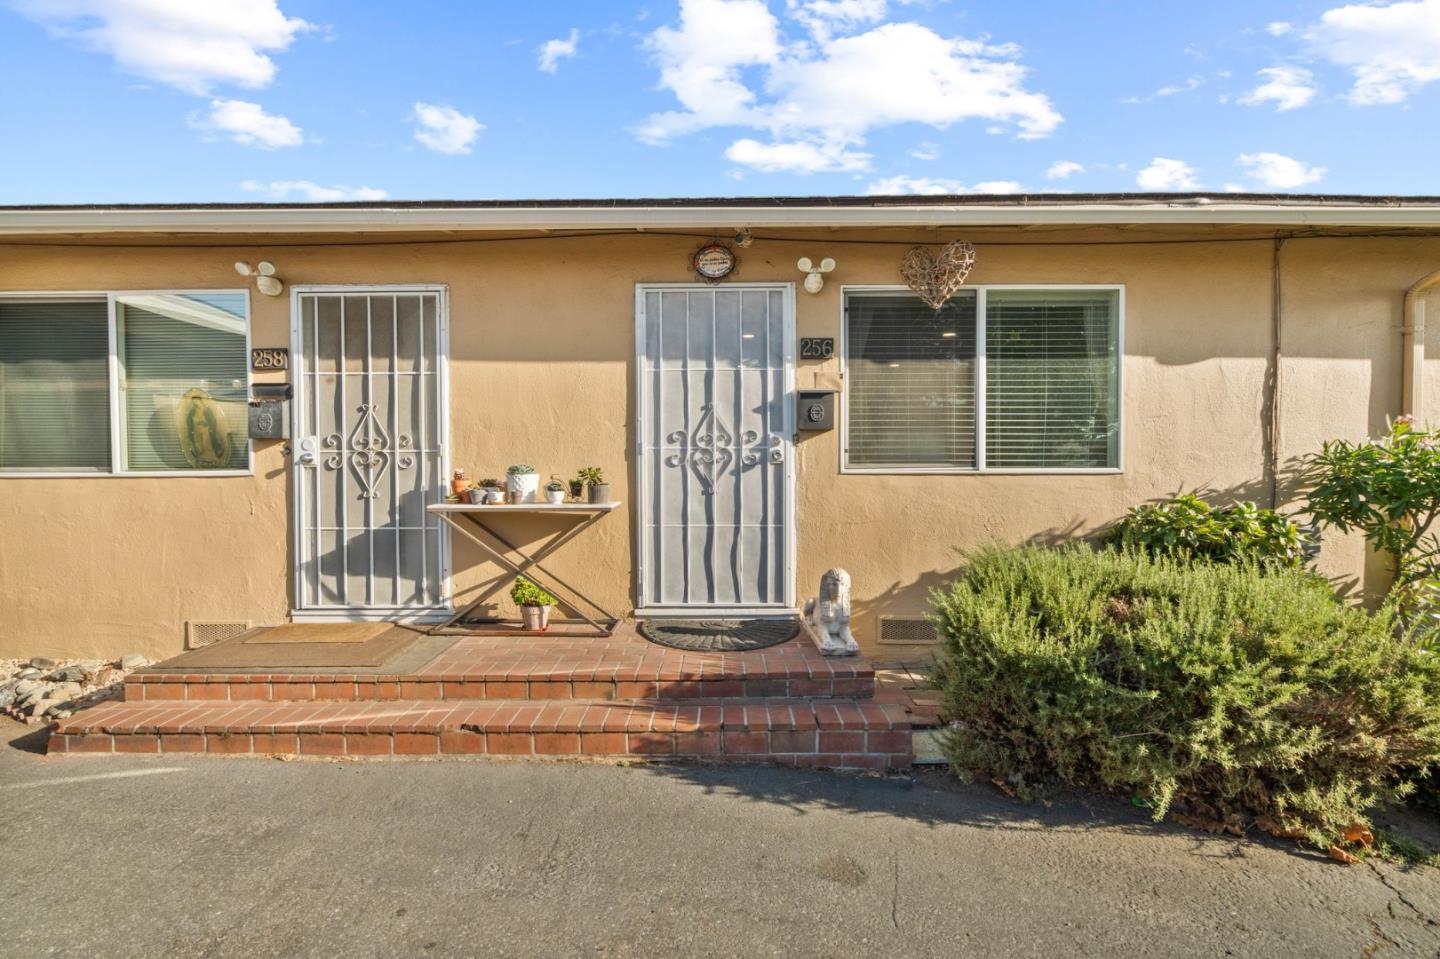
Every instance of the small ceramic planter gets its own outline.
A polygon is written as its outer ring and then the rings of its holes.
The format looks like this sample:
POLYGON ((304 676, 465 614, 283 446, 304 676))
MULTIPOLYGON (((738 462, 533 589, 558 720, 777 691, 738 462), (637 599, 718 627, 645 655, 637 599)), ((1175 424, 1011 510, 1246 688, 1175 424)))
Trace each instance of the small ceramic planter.
POLYGON ((544 493, 546 502, 553 505, 559 505, 564 503, 565 499, 565 493, 564 489, 558 490, 545 489, 544 493))
POLYGON ((539 475, 534 473, 526 474, 508 474, 507 479, 507 488, 512 503, 531 503, 536 502, 539 489, 539 475))
POLYGON ((498 488, 488 488, 484 490, 485 497, 484 501, 488 504, 494 505, 499 504, 503 504, 505 497, 504 491, 498 488))
POLYGON ((521 606, 524 631, 543 631, 548 628, 551 606, 521 606))
POLYGON ((592 484, 589 487, 588 499, 591 504, 595 504, 608 502, 610 498, 608 483, 592 484))
POLYGON ((465 490, 465 495, 469 503, 473 505, 483 504, 486 500, 486 490, 475 488, 465 490))

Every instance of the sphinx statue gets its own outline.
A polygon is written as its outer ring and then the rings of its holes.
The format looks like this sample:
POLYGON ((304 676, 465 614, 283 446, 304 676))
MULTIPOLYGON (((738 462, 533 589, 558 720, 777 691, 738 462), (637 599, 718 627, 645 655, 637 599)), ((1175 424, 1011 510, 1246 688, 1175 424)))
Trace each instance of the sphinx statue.
POLYGON ((859 647, 850 630, 851 604, 851 579, 848 571, 833 567, 822 576, 818 596, 805 602, 804 615, 806 621, 822 655, 831 656, 850 656, 859 654, 859 647))

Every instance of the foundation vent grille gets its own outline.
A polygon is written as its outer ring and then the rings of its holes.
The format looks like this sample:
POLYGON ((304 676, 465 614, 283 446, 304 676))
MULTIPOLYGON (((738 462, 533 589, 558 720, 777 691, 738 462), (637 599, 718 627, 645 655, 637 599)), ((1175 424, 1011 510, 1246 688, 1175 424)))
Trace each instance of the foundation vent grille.
POLYGON ((879 642, 893 644, 927 644, 937 642, 939 638, 932 623, 920 616, 879 616, 879 642))
POLYGON ((239 636, 250 628, 250 623, 241 621, 187 621, 185 629, 185 648, 189 650, 211 645, 239 636))

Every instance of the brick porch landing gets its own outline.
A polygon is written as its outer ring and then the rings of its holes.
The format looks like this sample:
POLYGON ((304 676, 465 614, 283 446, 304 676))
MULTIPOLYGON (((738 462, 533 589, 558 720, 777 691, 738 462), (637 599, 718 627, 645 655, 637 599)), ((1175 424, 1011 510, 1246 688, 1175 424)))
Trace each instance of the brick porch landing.
POLYGON ((460 637, 425 663, 402 673, 380 670, 181 672, 164 664, 128 677, 124 701, 103 704, 60 722, 50 740, 50 754, 133 752, 335 756, 489 755, 494 756, 688 758, 863 769, 907 768, 911 761, 911 700, 890 690, 877 693, 874 668, 864 658, 824 659, 805 634, 783 645, 749 653, 701 654, 677 651, 649 644, 627 623, 608 640, 531 637, 460 637))

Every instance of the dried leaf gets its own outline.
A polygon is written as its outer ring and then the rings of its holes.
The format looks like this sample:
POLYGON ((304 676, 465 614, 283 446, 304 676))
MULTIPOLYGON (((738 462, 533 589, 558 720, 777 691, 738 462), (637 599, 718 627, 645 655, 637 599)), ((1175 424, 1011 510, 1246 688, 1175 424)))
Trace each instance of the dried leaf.
POLYGON ((1329 856, 1336 861, 1346 864, 1354 864, 1360 861, 1358 858, 1337 845, 1331 845, 1328 850, 1329 856))
POLYGON ((1009 798, 1014 799, 1019 797, 1016 790, 1003 780, 997 777, 991 780, 992 784, 1009 798))
POLYGON ((1342 836, 1347 842, 1360 844, 1366 848, 1372 847, 1374 840, 1373 834, 1366 823, 1358 821, 1342 829, 1342 836))

